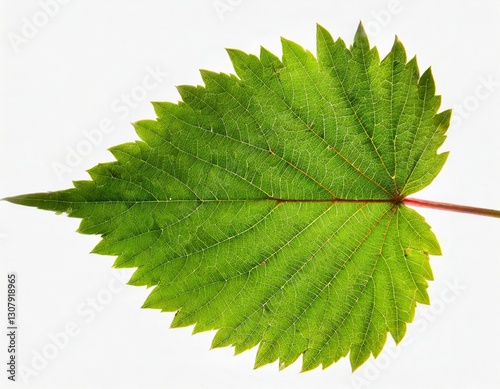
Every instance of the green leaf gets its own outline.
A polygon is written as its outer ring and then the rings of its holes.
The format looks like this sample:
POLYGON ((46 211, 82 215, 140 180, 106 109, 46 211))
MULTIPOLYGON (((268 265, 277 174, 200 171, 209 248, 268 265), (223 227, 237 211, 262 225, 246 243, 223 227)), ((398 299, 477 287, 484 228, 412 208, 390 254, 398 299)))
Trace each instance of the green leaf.
POLYGON ((399 343, 414 315, 416 303, 428 304, 427 283, 432 277, 428 254, 440 255, 439 244, 423 217, 400 202, 404 197, 425 187, 435 178, 446 160, 447 153, 437 153, 449 123, 450 111, 437 113, 440 104, 430 69, 420 76, 415 58, 407 62, 404 47, 397 38, 389 54, 381 61, 360 25, 350 49, 341 39, 334 40, 322 26, 317 28, 317 57, 293 42, 282 39, 283 55, 281 60, 263 47, 259 57, 236 50, 227 50, 238 76, 201 71, 205 86, 179 86, 180 103, 154 103, 157 119, 134 123, 141 140, 111 148, 116 162, 100 164, 89 170, 92 181, 76 181, 73 189, 8 198, 11 202, 59 212, 82 219, 80 233, 103 235, 94 253, 117 256, 115 267, 137 268, 129 284, 154 287, 143 307, 177 312, 171 327, 194 325, 194 332, 217 330, 212 347, 233 346, 238 353, 259 345, 255 367, 279 360, 280 369, 289 365, 302 355, 303 370, 330 365, 348 354, 353 370, 382 350, 388 333, 399 343))

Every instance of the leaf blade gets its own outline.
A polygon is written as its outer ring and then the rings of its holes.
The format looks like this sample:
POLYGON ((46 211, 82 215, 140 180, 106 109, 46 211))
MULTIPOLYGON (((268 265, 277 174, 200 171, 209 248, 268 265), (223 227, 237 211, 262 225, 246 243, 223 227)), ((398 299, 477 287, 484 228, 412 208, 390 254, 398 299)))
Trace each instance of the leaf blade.
POLYGON ((415 58, 407 62, 403 45, 397 38, 389 54, 381 61, 376 48, 371 48, 361 24, 350 48, 317 25, 317 57, 294 42, 282 38, 282 60, 262 47, 259 58, 233 49, 227 51, 238 76, 201 70, 204 86, 179 86, 182 103, 154 103, 157 119, 140 121, 133 125, 142 140, 110 148, 117 161, 98 165, 89 171, 92 181, 79 181, 66 191, 18 196, 6 200, 83 219, 78 232, 103 236, 94 253, 117 256, 114 266, 136 268, 129 284, 154 288, 142 307, 177 312, 171 327, 195 325, 194 332, 217 330, 211 347, 234 346, 236 353, 258 346, 255 368, 278 360, 280 368, 288 367, 302 355, 302 370, 328 366, 348 354, 354 371, 372 355, 379 355, 389 332, 396 342, 401 341, 419 303, 428 303, 427 282, 433 279, 428 256, 441 254, 438 242, 423 218, 400 202, 402 198, 428 185, 440 171, 448 153, 437 154, 450 120, 450 111, 437 113, 440 103, 430 69, 420 77, 415 58))

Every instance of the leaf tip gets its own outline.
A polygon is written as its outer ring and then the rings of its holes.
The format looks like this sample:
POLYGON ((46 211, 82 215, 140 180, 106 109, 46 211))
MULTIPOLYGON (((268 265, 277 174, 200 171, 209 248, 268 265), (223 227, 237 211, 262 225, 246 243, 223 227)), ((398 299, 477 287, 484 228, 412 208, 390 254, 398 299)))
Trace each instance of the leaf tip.
POLYGON ((0 199, 2 201, 6 201, 12 203, 17 204, 17 203, 15 199, 19 196, 14 196, 10 197, 7 197, 0 199))
POLYGON ((20 205, 31 206, 33 205, 30 200, 31 195, 20 195, 16 196, 12 196, 3 198, 0 200, 4 201, 11 202, 9 203, 20 205))

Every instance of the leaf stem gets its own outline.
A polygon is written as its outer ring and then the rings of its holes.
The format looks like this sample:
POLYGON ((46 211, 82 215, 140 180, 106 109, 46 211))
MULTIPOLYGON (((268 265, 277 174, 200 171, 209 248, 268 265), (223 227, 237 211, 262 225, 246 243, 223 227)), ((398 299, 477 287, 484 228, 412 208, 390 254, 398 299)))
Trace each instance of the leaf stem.
POLYGON ((500 218, 500 210, 496 210, 476 207, 453 204, 412 198, 404 198, 401 202, 406 205, 410 205, 429 208, 437 209, 470 214, 500 218))

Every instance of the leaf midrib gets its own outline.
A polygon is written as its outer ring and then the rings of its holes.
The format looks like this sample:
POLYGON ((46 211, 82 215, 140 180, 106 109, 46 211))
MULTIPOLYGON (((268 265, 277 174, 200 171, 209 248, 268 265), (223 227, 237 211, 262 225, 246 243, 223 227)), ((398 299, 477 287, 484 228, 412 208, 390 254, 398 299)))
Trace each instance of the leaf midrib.
MULTIPOLYGON (((34 201, 41 200, 47 203, 78 204, 108 204, 112 203, 127 204, 142 204, 177 203, 186 202, 209 203, 219 202, 222 203, 245 202, 259 202, 268 201, 282 203, 367 203, 391 203, 397 206, 402 202, 402 198, 366 199, 342 199, 338 198, 334 199, 286 199, 270 197, 266 198, 253 198, 231 199, 176 199, 154 200, 108 200, 86 201, 79 201, 55 199, 38 199, 30 196, 29 199, 34 201)), ((9 197, 2 199, 15 203, 17 203, 25 197, 22 194, 21 196, 9 197)))

